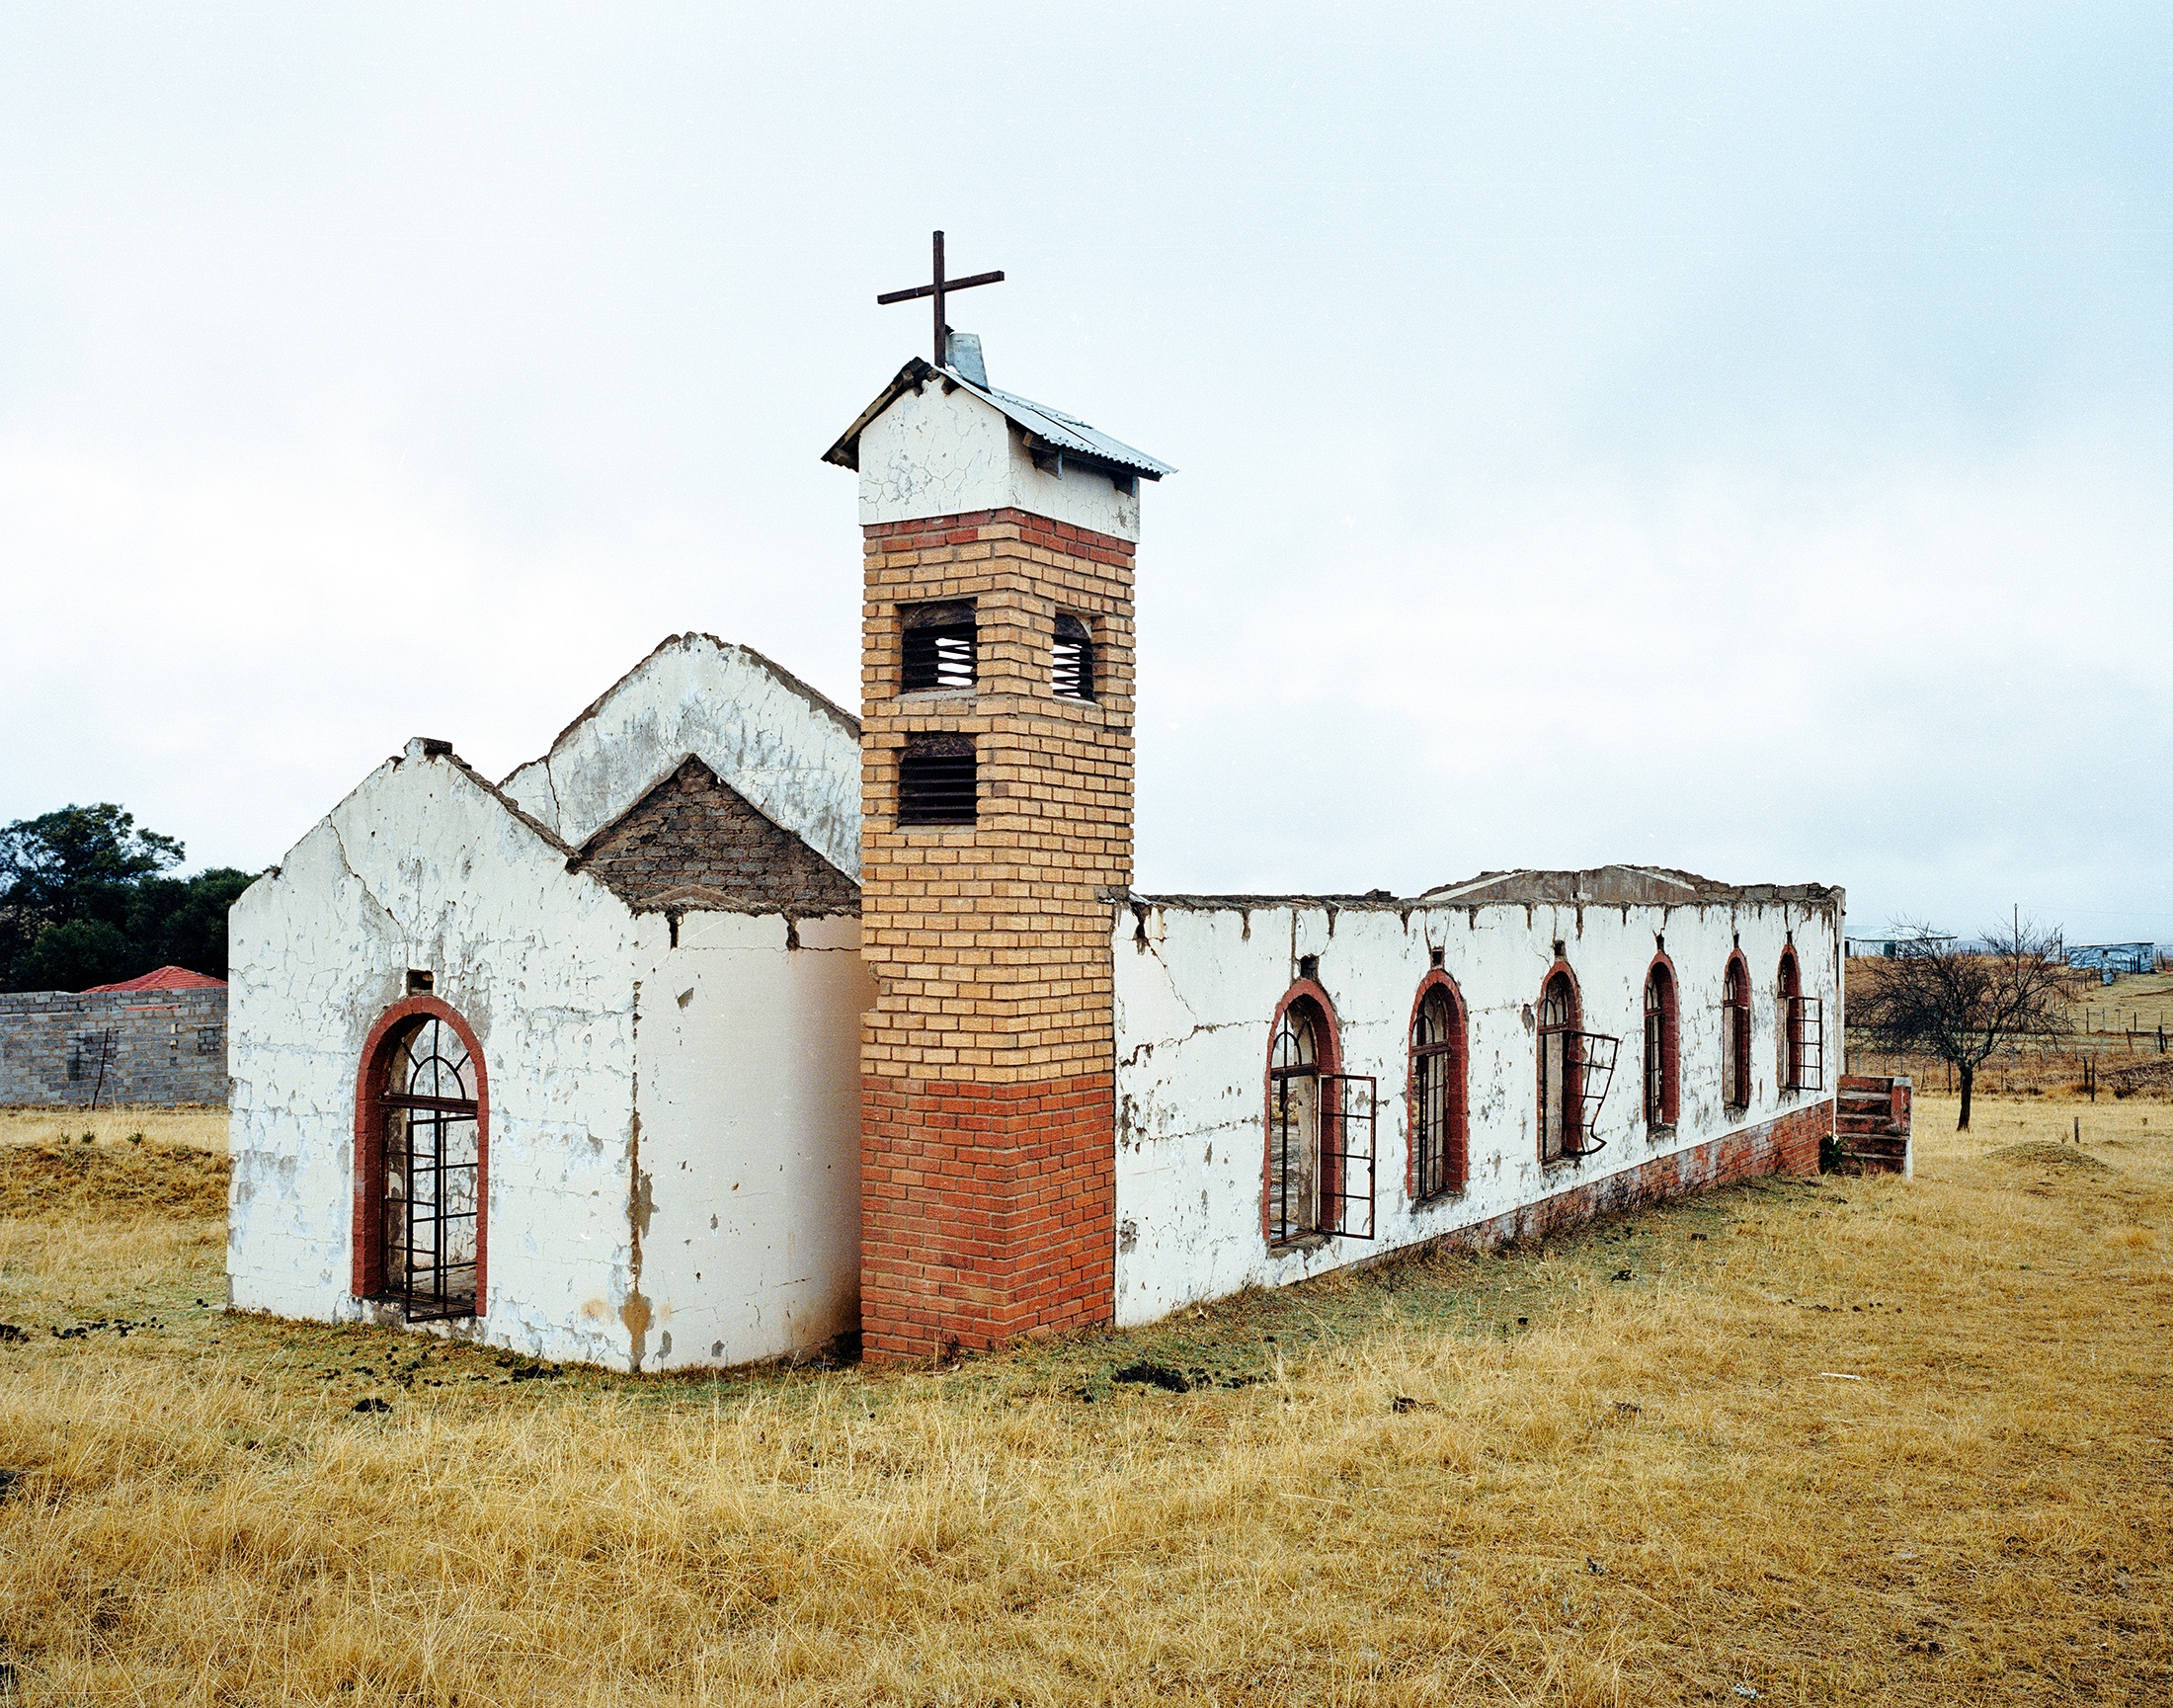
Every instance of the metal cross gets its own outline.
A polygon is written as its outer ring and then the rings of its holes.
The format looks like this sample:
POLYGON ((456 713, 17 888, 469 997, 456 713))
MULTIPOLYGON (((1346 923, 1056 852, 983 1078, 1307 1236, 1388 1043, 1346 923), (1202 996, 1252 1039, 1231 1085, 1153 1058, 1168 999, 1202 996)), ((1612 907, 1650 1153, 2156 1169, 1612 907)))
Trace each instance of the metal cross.
POLYGON ((876 303, 883 305, 924 297, 933 297, 933 361, 937 366, 947 366, 947 336, 950 330, 945 320, 945 299, 948 292, 1003 282, 1006 274, 996 271, 947 281, 944 272, 944 232, 937 230, 932 233, 932 284, 877 294, 876 303))

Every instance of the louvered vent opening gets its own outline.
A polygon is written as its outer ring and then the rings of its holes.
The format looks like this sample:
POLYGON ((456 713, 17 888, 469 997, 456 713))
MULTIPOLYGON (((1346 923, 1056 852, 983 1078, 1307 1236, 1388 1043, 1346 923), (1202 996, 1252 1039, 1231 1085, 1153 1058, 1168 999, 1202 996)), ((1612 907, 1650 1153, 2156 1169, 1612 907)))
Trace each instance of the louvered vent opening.
POLYGON ((1088 702, 1094 699, 1094 669, 1093 648, 1089 630, 1082 619, 1067 613, 1059 613, 1055 620, 1052 666, 1052 689, 1055 696, 1088 702))
POLYGON ((975 823, 977 774, 974 745, 970 737, 948 734, 909 735, 899 766, 898 823, 902 826, 971 825, 975 823))
POLYGON ((968 601, 904 607, 902 691, 909 692, 936 691, 971 693, 976 684, 976 622, 974 606, 968 601))

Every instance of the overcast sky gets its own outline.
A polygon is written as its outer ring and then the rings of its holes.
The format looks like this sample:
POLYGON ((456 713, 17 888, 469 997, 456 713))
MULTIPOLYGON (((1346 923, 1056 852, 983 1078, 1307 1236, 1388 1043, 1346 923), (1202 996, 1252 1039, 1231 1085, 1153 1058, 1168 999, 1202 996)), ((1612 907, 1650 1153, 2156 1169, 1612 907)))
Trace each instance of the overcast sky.
POLYGON ((11 0, 0 15, 0 820, 109 798, 188 843, 192 864, 269 864, 409 734, 443 735, 492 776, 524 760, 665 634, 698 628, 753 645, 852 707, 859 587, 853 478, 818 457, 928 331, 925 304, 877 309, 873 293, 924 280, 930 227, 947 228, 953 272, 1006 269, 1008 283, 956 298, 953 324, 982 334, 994 382, 1075 412, 1180 468, 1145 494, 1141 556, 1138 884, 1148 890, 1419 889, 1485 868, 1659 862, 1726 879, 1844 884, 1857 931, 1909 915, 1969 933, 2021 906, 2079 940, 2173 935, 2169 559, 2173 561, 2173 13, 2161 5, 950 8, 75 7, 11 0))

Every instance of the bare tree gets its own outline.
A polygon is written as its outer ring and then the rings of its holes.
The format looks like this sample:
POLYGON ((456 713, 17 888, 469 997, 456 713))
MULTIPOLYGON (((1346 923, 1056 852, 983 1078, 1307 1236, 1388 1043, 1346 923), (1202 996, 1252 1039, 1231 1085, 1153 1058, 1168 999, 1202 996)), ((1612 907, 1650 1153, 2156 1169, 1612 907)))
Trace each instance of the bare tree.
POLYGON ((1980 947, 1965 948, 1952 939, 1935 938, 1923 926, 1897 925, 1893 957, 1877 963, 1862 992, 1849 995, 1848 1021, 1876 1051, 1898 1054, 1927 1054, 1953 1065, 1961 1085, 1959 1131, 1970 1127, 1973 1082, 1979 1066, 2000 1047, 2025 1039, 2052 1040, 2069 1029, 2069 974, 2050 957, 2060 937, 2017 917, 2013 925, 1985 934, 1980 947))

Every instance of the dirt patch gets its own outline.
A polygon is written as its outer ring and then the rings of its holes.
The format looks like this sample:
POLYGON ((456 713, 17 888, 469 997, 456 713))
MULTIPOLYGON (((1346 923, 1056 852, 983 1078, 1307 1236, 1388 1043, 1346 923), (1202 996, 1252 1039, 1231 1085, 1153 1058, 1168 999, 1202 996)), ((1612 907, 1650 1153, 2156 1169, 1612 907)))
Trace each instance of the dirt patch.
POLYGON ((2085 1172, 2111 1173, 2111 1166, 2078 1147, 2046 1140, 2035 1140, 2003 1146, 1986 1153, 1986 1159, 2020 1166, 2064 1168, 2085 1172))
POLYGON ((229 1159, 191 1146, 121 1142, 117 1143, 47 1142, 0 1146, 0 1215, 29 1219, 113 1212, 159 1212, 178 1217, 214 1217, 226 1214, 229 1159))

